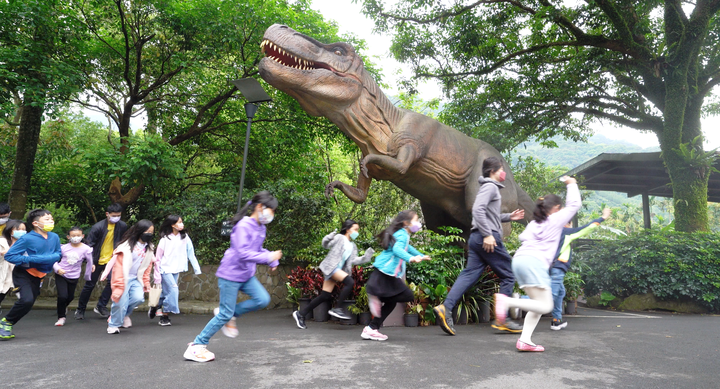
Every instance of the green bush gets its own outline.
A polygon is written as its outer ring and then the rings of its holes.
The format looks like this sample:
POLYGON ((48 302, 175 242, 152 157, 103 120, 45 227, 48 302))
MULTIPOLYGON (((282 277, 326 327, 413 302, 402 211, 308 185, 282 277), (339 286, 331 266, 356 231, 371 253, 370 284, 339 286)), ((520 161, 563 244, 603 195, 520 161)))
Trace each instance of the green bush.
POLYGON ((614 296, 625 297, 634 294, 652 293, 660 299, 675 299, 699 302, 715 311, 720 311, 720 235, 713 233, 685 233, 662 231, 647 231, 614 240, 598 242, 593 249, 577 254, 590 267, 590 271, 583 274, 586 295, 591 296, 606 292, 614 296))

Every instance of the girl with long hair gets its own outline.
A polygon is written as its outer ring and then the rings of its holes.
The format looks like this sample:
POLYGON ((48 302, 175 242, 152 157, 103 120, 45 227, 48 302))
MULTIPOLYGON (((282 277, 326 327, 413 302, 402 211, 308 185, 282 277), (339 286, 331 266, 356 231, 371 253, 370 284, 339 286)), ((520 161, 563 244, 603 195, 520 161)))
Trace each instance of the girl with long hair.
POLYGON ((319 266, 324 276, 324 281, 320 295, 315 298, 302 310, 292 312, 293 316, 299 329, 305 329, 305 316, 313 309, 325 301, 330 301, 332 292, 337 282, 342 282, 343 286, 338 296, 335 307, 328 312, 331 316, 341 319, 351 319, 339 306, 351 294, 354 284, 354 279, 350 276, 353 266, 369 262, 374 254, 373 248, 368 248, 362 257, 358 257, 358 250, 354 240, 359 236, 359 224, 353 220, 348 219, 342 224, 340 232, 333 232, 324 237, 322 241, 322 246, 330 251, 319 266))
POLYGON ((156 317, 158 309, 162 307, 162 314, 158 324, 162 326, 172 325, 168 313, 179 314, 179 290, 178 285, 179 273, 188 271, 188 261, 192 264, 195 275, 201 274, 201 270, 197 260, 192 242, 185 229, 183 219, 178 215, 170 215, 165 218, 160 228, 160 239, 156 252, 154 279, 156 284, 161 282, 162 290, 158 305, 149 308, 148 315, 150 319, 156 317))
POLYGON ((373 318, 369 325, 364 328, 360 336, 364 339, 383 341, 387 340, 387 336, 379 332, 379 329, 398 303, 412 301, 414 297, 413 293, 401 278, 405 274, 406 262, 419 262, 423 260, 430 260, 430 256, 425 256, 409 244, 410 235, 419 231, 422 226, 418 219, 418 214, 410 209, 399 213, 387 228, 377 235, 381 245, 384 250, 376 259, 373 264, 375 270, 370 275, 366 284, 366 290, 368 295, 370 308, 373 318))
POLYGON ((133 325, 130 316, 135 308, 144 302, 144 293, 150 290, 150 275, 152 271, 154 260, 154 247, 152 243, 154 232, 154 224, 149 220, 143 219, 126 231, 101 276, 100 280, 105 280, 112 270, 111 287, 112 293, 110 298, 113 302, 107 330, 107 334, 119 334, 119 328, 129 328, 133 325))
POLYGON ((516 343, 516 348, 520 351, 540 352, 544 351, 544 346, 534 344, 530 338, 542 315, 551 312, 554 305, 552 293, 552 284, 549 271, 554 260, 564 226, 574 217, 581 205, 581 198, 575 178, 564 176, 561 180, 567 185, 566 207, 562 208, 562 201, 559 196, 552 194, 546 195, 537 201, 532 220, 520 236, 521 245, 512 260, 512 270, 520 288, 524 290, 530 299, 511 298, 499 293, 495 295, 495 313, 497 321, 501 324, 505 321, 508 308, 519 308, 528 312, 525 319, 521 336, 516 343))
POLYGON ((230 248, 226 251, 216 272, 220 293, 219 307, 215 311, 215 315, 185 351, 184 358, 198 362, 207 362, 215 359, 215 355, 206 348, 210 338, 221 329, 226 336, 234 338, 239 334, 236 324, 236 318, 246 313, 264 308, 270 301, 270 295, 255 276, 257 264, 267 264, 274 272, 283 253, 279 250, 271 252, 262 247, 266 236, 266 227, 274 218, 278 203, 277 199, 265 190, 256 194, 234 217, 230 248), (237 303, 237 297, 239 290, 248 295, 250 299, 237 303))

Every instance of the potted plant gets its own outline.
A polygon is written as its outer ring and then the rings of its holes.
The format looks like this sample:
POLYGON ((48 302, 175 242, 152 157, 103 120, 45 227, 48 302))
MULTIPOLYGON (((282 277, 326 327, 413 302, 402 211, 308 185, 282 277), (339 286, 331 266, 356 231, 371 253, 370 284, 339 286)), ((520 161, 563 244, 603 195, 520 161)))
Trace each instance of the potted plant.
MULTIPOLYGON (((303 309, 308 304, 311 299, 319 294, 319 290, 322 288, 323 278, 319 270, 316 269, 309 266, 305 268, 299 266, 288 275, 288 284, 292 287, 300 290, 300 297, 298 300, 299 309, 303 309)), ((306 317, 306 319, 314 319, 314 309, 306 317)), ((320 321, 328 321, 326 319, 320 321)))
POLYGON ((573 272, 568 272, 565 277, 564 281, 564 285, 566 290, 566 294, 564 300, 566 302, 565 313, 569 315, 574 315, 577 311, 577 299, 582 295, 583 291, 584 282, 581 278, 580 274, 573 272))
POLYGON ((286 300, 291 304, 293 311, 298 310, 299 306, 299 301, 301 297, 301 289, 291 286, 290 282, 286 282, 287 294, 286 300))
POLYGON ((465 293, 462 297, 453 310, 453 319, 456 324, 463 325, 467 324, 469 320, 479 321, 478 314, 480 309, 479 306, 478 297, 468 293, 465 293))
POLYGON ((433 288, 429 286, 424 285, 420 288, 423 292, 429 298, 430 302, 427 307, 425 311, 425 316, 424 320, 430 324, 437 324, 434 312, 433 312, 432 308, 440 304, 444 301, 447 296, 448 292, 447 286, 442 284, 438 284, 433 288))
POLYGON ((348 306, 348 310, 353 314, 357 315, 357 322, 362 325, 367 326, 370 322, 372 317, 369 311, 369 305, 368 298, 365 286, 362 286, 359 292, 356 297, 354 304, 348 306))
POLYGON ((419 324, 419 320, 420 316, 424 311, 422 303, 421 303, 425 296, 421 288, 412 283, 407 286, 413 291, 414 297, 413 301, 407 303, 405 312, 404 317, 404 323, 406 327, 417 327, 419 324))

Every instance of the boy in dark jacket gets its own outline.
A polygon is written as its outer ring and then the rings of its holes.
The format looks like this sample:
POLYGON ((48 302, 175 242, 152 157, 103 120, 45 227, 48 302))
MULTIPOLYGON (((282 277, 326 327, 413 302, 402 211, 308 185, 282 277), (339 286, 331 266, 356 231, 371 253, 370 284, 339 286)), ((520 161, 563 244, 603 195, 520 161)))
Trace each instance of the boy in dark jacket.
POLYGON ((15 265, 13 272, 13 282, 17 290, 18 299, 8 313, 0 322, 0 339, 5 340, 14 338, 13 326, 31 310, 39 294, 43 277, 48 273, 53 271, 53 264, 61 259, 61 247, 58 235, 51 232, 54 227, 54 221, 49 211, 41 209, 31 210, 28 215, 27 224, 33 227, 32 231, 24 235, 13 244, 4 256, 6 261, 15 265))
MULTIPOLYGON (((105 269, 106 265, 112 257, 114 249, 117 247, 127 229, 127 224, 120 220, 123 208, 119 203, 114 203, 107 207, 106 218, 93 225, 86 237, 86 244, 93 248, 93 261, 95 268, 91 276, 91 280, 86 282, 80 294, 78 301, 78 306, 74 316, 76 320, 80 320, 84 319, 85 311, 94 288, 100 276, 105 269)), ((103 317, 109 317, 109 311, 107 308, 111 295, 111 275, 109 275, 103 291, 96 306, 93 311, 103 317)))
POLYGON ((605 208, 602 213, 602 217, 594 220, 585 226, 574 228, 569 224, 563 229, 557 252, 555 256, 555 260, 550 270, 552 292, 554 303, 554 308, 552 312, 553 319, 551 325, 551 330, 561 330, 567 326, 567 322, 563 321, 562 316, 563 300, 566 293, 564 285, 564 279, 567 272, 571 268, 572 254, 571 245, 573 241, 589 234, 597 228, 599 224, 608 219, 611 213, 610 208, 605 208))

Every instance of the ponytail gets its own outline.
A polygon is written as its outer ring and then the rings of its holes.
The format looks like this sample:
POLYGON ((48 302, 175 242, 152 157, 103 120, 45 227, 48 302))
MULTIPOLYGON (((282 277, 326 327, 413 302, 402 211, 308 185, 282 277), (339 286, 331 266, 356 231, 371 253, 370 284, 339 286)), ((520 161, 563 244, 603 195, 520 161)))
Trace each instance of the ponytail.
POLYGON ((250 210, 254 210, 257 204, 261 204, 266 207, 275 210, 279 206, 278 201, 270 192, 266 191, 262 191, 254 195, 252 199, 246 203, 246 204, 239 212, 235 214, 231 220, 232 225, 234 225, 244 217, 249 215, 250 210))
POLYGON ((533 219, 536 223, 540 223, 544 222, 548 218, 550 210, 557 205, 561 205, 562 201, 560 197, 553 194, 549 194, 544 197, 540 197, 536 202, 535 208, 533 212, 533 219))
POLYGON ((410 210, 406 210, 399 213, 393 220, 388 227, 376 236, 379 241, 380 245, 386 250, 391 247, 395 244, 395 239, 393 236, 394 233, 401 229, 405 227, 405 221, 409 222, 418 214, 414 211, 410 210))

